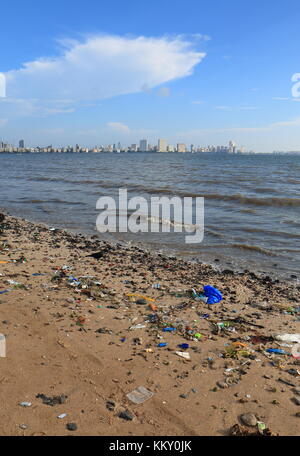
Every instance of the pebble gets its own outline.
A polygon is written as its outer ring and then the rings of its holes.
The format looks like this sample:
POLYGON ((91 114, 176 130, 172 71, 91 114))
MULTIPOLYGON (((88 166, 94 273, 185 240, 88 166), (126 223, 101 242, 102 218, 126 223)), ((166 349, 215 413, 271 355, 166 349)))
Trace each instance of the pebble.
POLYGON ((116 406, 115 401, 111 400, 108 400, 106 404, 107 409, 111 411, 114 411, 116 406))
POLYGON ((256 426, 257 422, 257 420, 254 414, 250 413, 247 413, 242 415, 241 414, 240 418, 244 425, 245 424, 247 426, 256 426))
POLYGON ((228 384, 224 382, 220 381, 218 381, 217 384, 218 387, 222 389, 228 388, 228 384))
POLYGON ((70 431, 75 431, 77 430, 77 426, 76 423, 67 423, 66 428, 70 431))
POLYGON ((128 421, 132 421, 134 417, 132 413, 131 414, 128 410, 124 410, 126 411, 123 411, 119 413, 119 417, 123 419, 128 421))

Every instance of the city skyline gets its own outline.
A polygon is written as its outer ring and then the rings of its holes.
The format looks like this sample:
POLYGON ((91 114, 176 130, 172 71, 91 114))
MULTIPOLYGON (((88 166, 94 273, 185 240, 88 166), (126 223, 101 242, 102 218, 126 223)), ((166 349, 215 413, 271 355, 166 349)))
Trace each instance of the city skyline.
POLYGON ((178 143, 174 145, 169 144, 167 140, 163 138, 159 138, 156 145, 151 145, 146 138, 140 139, 139 144, 134 143, 130 145, 122 145, 120 142, 106 145, 100 144, 89 147, 85 145, 68 145, 56 147, 51 144, 47 146, 43 146, 37 145, 33 147, 25 144, 24 138, 18 141, 18 146, 6 142, 0 139, 0 152, 37 152, 41 151, 48 152, 118 152, 147 152, 168 153, 175 152, 179 153, 196 152, 212 152, 235 153, 243 153, 247 152, 244 146, 238 146, 234 141, 230 140, 228 145, 215 145, 201 146, 192 144, 188 145, 184 143, 178 143))
POLYGON ((227 144, 234 137, 236 142, 258 152, 300 149, 300 94, 297 89, 300 72, 298 26, 300 19, 300 4, 295 0, 290 0, 289 8, 279 2, 272 5, 255 0, 242 2, 236 0, 204 2, 189 0, 184 4, 178 0, 172 2, 155 0, 148 4, 133 0, 128 4, 118 0, 109 3, 87 0, 84 9, 79 2, 65 0, 62 4, 56 0, 39 8, 37 1, 25 2, 18 0, 2 6, 2 22, 0 37, 6 43, 2 50, 0 70, 6 82, 6 93, 0 90, 0 136, 10 143, 17 144, 20 136, 29 145, 48 143, 58 147, 63 144, 78 143, 92 147, 102 137, 105 144, 114 143, 116 136, 122 144, 134 144, 137 137, 146 138, 151 145, 158 138, 168 137, 170 144, 227 144), (14 24, 14 38, 7 39, 14 24), (251 27, 245 28, 245 15, 251 27))

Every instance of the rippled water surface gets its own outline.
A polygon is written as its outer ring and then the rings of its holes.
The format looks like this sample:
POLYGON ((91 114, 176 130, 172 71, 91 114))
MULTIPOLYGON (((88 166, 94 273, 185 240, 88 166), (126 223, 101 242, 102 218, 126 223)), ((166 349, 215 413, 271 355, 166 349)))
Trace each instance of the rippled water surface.
POLYGON ((174 254, 222 266, 270 272, 285 276, 299 273, 300 265, 300 156, 246 155, 171 154, 0 154, 0 205, 14 215, 79 232, 94 234, 97 214, 96 201, 101 195, 118 196, 118 188, 128 188, 128 196, 143 196, 148 199, 152 196, 203 196, 205 200, 205 236, 202 244, 185 244, 183 235, 177 233, 110 235, 115 238, 133 241, 174 254))

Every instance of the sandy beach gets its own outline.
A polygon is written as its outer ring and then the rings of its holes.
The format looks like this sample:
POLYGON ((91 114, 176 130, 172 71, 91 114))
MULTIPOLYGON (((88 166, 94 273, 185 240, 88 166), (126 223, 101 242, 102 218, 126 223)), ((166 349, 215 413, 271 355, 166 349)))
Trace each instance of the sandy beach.
POLYGON ((293 436, 300 434, 300 359, 290 354, 295 343, 285 343, 275 339, 276 334, 300 334, 300 285, 295 281, 285 282, 249 273, 217 272, 212 267, 155 254, 133 247, 116 245, 36 224, 6 215, 0 224, 0 333, 6 337, 6 357, 0 358, 0 435, 51 436, 57 435, 166 436, 224 436, 234 434, 255 434, 293 436), (204 284, 216 287, 224 295, 221 302, 211 305, 192 297, 191 290, 202 291, 204 284), (146 401, 137 404, 126 395, 143 386, 146 401), (269 348, 283 350, 285 354, 267 353, 269 348))

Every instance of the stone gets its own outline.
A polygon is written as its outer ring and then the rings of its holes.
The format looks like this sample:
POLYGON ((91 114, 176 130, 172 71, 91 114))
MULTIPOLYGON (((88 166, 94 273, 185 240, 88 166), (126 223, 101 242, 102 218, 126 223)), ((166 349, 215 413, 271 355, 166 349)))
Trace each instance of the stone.
POLYGON ((76 423, 67 423, 66 428, 70 431, 75 431, 77 430, 77 426, 76 423))
POLYGON ((132 421, 134 418, 133 414, 131 413, 127 410, 123 411, 122 410, 119 414, 119 417, 123 419, 128 421, 132 421))
POLYGON ((228 388, 228 384, 224 382, 220 381, 218 381, 217 384, 218 387, 222 389, 224 389, 228 388))
POLYGON ((257 420, 254 414, 250 413, 247 413, 242 415, 241 414, 240 418, 243 424, 245 424, 247 426, 256 426, 257 422, 257 420))

